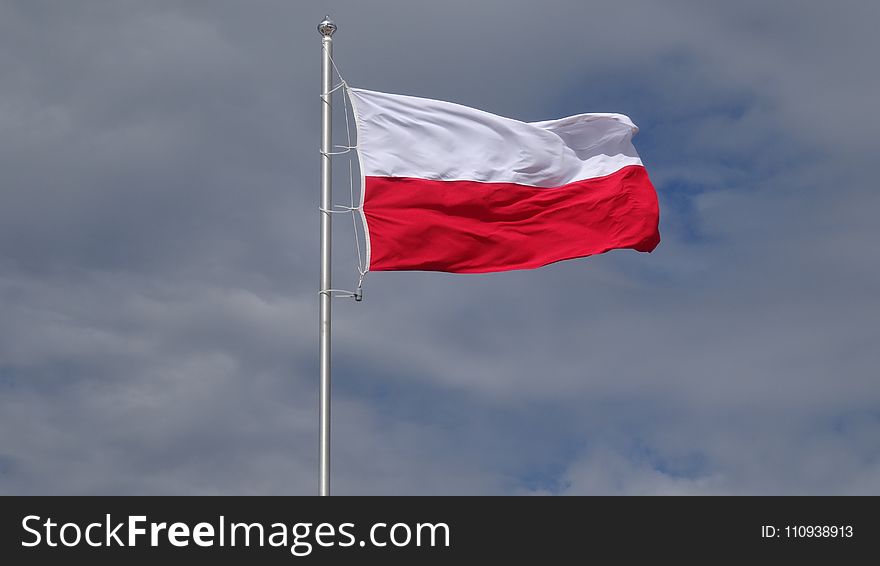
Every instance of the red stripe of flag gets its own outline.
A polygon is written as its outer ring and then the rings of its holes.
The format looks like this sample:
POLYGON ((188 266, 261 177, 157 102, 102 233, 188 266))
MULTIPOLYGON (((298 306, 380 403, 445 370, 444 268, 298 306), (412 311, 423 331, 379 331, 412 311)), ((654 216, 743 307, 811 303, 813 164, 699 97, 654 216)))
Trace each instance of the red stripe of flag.
POLYGON ((364 211, 369 228, 371 270, 416 270, 473 273, 536 268, 558 261, 598 254, 620 247, 649 252, 658 245, 660 238, 658 228, 659 209, 656 193, 643 166, 633 165, 603 177, 591 178, 552 188, 541 188, 511 183, 490 183, 474 181, 449 181, 388 177, 365 176, 364 211))

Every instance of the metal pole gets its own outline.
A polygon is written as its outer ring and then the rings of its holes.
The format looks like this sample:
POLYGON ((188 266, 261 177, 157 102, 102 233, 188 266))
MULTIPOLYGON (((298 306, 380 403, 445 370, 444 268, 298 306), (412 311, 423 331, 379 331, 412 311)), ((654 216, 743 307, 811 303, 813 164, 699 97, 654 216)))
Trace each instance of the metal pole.
POLYGON ((321 189, 320 236, 321 271, 320 276, 319 347, 320 370, 319 446, 320 464, 320 483, 319 492, 322 497, 330 494, 330 415, 331 371, 331 220, 331 169, 332 133, 331 129, 332 36, 337 27, 327 15, 318 26, 318 30, 322 37, 322 84, 321 189))

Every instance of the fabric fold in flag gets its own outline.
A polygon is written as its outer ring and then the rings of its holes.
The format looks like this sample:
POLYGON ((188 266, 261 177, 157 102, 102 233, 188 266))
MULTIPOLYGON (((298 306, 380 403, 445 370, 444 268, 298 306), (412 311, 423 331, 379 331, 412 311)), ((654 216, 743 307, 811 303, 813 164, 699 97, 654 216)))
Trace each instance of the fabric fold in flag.
POLYGON ((371 271, 414 270, 474 273, 536 268, 558 261, 598 254, 621 247, 650 253, 659 243, 659 210, 656 192, 631 141, 638 129, 626 115, 609 113, 582 114, 556 120, 526 123, 449 102, 349 88, 357 129, 357 148, 362 178, 361 209, 367 237, 367 266, 371 271))

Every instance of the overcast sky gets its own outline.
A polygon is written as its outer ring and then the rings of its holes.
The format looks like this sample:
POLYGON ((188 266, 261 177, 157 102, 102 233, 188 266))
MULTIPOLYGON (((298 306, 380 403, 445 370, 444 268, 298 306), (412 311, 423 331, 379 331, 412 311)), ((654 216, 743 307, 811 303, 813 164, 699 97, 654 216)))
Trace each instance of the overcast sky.
MULTIPOLYGON (((334 301, 333 492, 343 494, 876 494, 880 491, 880 277, 877 185, 880 3, 866 0, 817 3, 793 1, 381 1, 0 1, 0 494, 313 494, 317 492, 317 360, 320 38, 315 28, 326 12, 336 20, 335 59, 348 83, 363 88, 449 100, 526 121, 590 112, 627 113, 642 129, 634 141, 660 195, 662 244, 650 255, 624 250, 532 270, 493 274, 371 273, 362 303, 334 301)), ((336 217, 334 286, 351 287, 356 279, 353 231, 347 217, 336 217)), ((335 202, 348 202, 347 160, 336 161, 335 202)), ((337 97, 336 141, 343 144, 342 99, 337 97)))

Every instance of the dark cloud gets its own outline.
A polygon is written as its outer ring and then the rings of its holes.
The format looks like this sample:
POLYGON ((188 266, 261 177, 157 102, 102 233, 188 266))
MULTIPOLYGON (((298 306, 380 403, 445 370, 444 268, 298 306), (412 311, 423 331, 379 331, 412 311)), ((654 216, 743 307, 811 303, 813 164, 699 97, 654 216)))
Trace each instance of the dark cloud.
MULTIPOLYGON (((317 220, 320 42, 314 27, 328 9, 337 21, 336 59, 348 82, 366 88, 446 99, 531 121, 590 111, 627 112, 642 128, 635 141, 660 193, 662 245, 651 255, 620 252, 524 272, 462 276, 421 273, 370 273, 364 303, 334 303, 334 488, 344 493, 875 493, 880 457, 876 291, 880 278, 873 245, 880 235, 873 167, 880 77, 873 73, 878 7, 866 1, 807 7, 797 2, 712 3, 631 1, 587 6, 583 2, 507 3, 333 2, 319 6, 285 2, 9 2, 0 7, 0 351, 0 493, 314 493, 317 483, 317 220)), ((336 284, 353 285, 356 261, 350 221, 336 218, 336 284)), ((335 168, 337 202, 348 199, 347 163, 338 158, 335 168)), ((339 111, 334 135, 343 140, 344 122, 339 111)))

